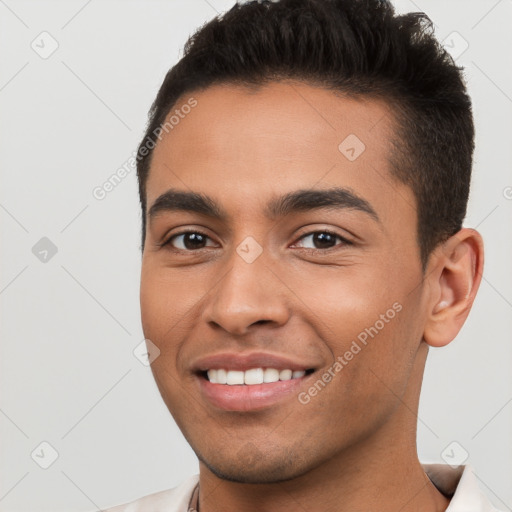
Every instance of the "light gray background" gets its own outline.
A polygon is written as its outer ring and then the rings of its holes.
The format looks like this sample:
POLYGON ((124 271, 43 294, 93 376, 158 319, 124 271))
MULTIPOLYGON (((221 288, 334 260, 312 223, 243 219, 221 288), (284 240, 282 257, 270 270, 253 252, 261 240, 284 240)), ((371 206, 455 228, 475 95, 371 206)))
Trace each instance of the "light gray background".
MULTIPOLYGON (((2 229, 0 295, 2 313, 0 431, 2 445, 0 511, 85 511, 117 504, 176 485, 198 469, 196 460, 161 400, 150 371, 131 353, 143 338, 138 304, 140 217, 134 170, 102 202, 91 193, 128 160, 142 135, 148 109, 167 69, 177 61, 186 38, 200 25, 233 4, 233 0, 99 1, 26 1, 0 0, 0 44, 1 160, 0 219, 2 229), (42 237, 48 237, 59 251, 44 263, 31 250, 42 237), (50 462, 51 452, 44 440, 59 453, 55 462, 46 470, 36 463, 50 462), (40 53, 51 49, 52 37, 59 44, 53 55, 42 59, 40 53)), ((465 67, 475 113, 477 144, 472 193, 466 225, 479 228, 486 242, 485 274, 472 314, 457 339, 449 347, 430 351, 419 416, 418 447, 422 462, 443 462, 442 453, 463 459, 466 451, 484 490, 501 510, 512 510, 512 284, 512 172, 512 130, 511 1, 404 0, 395 3, 399 11, 426 11, 436 25, 438 37, 459 53, 469 45, 456 61, 465 67)))

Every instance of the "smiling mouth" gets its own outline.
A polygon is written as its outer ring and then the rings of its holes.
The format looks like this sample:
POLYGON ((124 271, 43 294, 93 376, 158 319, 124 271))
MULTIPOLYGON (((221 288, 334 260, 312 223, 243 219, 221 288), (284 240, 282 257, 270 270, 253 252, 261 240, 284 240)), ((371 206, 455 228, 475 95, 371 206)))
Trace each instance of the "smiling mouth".
POLYGON ((233 370, 218 368, 200 372, 201 376, 213 384, 222 384, 230 386, 248 386, 274 383, 280 381, 288 381, 294 379, 299 379, 314 372, 315 369, 299 370, 268 368, 257 367, 246 370, 233 370))

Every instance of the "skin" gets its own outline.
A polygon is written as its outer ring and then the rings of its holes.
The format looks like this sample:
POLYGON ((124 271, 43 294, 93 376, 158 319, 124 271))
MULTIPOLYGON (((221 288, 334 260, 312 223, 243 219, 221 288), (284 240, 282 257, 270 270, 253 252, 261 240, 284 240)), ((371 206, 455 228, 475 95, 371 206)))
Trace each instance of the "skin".
POLYGON ((470 310, 482 276, 483 242, 477 231, 465 227, 434 251, 423 274, 417 240, 416 200, 411 190, 391 177, 388 152, 394 124, 392 110, 383 100, 351 99, 317 87, 292 81, 272 83, 256 91, 232 85, 218 85, 196 93, 197 106, 156 144, 147 185, 147 209, 167 190, 193 191, 212 197, 229 216, 224 221, 188 211, 163 211, 148 221, 141 275, 141 304, 143 332, 161 351, 151 368, 164 401, 200 460, 200 512, 277 511, 300 509, 315 511, 444 511, 449 502, 427 478, 417 458, 416 431, 418 402, 428 346, 444 346, 457 335, 470 310), (300 391, 306 391, 350 346, 359 334, 376 322, 396 302, 403 308, 306 406, 294 395, 269 408, 248 412, 229 412, 214 407, 201 397, 197 378, 189 368, 198 357, 221 352, 268 351, 308 360, 316 370, 300 391), (346 187, 371 204, 381 222, 356 209, 312 209, 271 219, 264 214, 267 200, 300 189, 327 189, 333 187, 346 187), (355 161, 349 161, 337 147, 350 134, 355 134, 367 147, 355 161), (254 262, 248 264, 235 250, 250 235, 264 250, 254 262), (165 246, 158 245, 189 228, 208 235, 204 244, 187 248, 181 235, 165 246), (354 243, 332 237, 330 245, 318 245, 311 234, 327 229, 354 243))

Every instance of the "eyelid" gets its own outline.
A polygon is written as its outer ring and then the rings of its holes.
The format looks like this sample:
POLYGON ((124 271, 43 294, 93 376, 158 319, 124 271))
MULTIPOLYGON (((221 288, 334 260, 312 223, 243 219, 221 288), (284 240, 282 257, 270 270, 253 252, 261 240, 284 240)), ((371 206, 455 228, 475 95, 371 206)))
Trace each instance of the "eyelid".
POLYGON ((293 244, 294 245, 299 241, 306 237, 319 233, 326 233, 336 237, 340 239, 342 243, 329 248, 324 249, 306 248, 303 249, 324 252, 335 249, 340 246, 347 245, 354 245, 354 242, 332 229, 328 228, 318 228, 320 229, 315 229, 307 232, 299 236, 293 244))
POLYGON ((201 249, 194 250, 196 251, 190 250, 185 250, 174 247, 171 244, 171 240, 179 236, 185 235, 189 233, 198 234, 208 239, 213 240, 208 234, 201 230, 196 228, 192 228, 188 229, 184 229, 167 237, 161 242, 156 245, 161 248, 165 246, 171 246, 172 250, 192 253, 193 252, 197 252, 201 249))

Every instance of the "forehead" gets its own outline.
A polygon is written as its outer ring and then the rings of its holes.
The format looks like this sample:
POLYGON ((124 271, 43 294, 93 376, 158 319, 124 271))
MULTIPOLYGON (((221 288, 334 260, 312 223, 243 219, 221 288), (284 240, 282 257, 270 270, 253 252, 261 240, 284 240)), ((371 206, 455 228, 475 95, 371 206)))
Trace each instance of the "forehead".
POLYGON ((184 95, 176 104, 168 116, 179 114, 179 121, 165 134, 155 148, 147 184, 147 203, 149 207, 161 193, 172 187, 208 193, 234 192, 245 205, 272 190, 277 193, 299 188, 342 186, 358 191, 379 203, 386 200, 385 196, 399 186, 391 176, 389 162, 394 120, 390 106, 384 101, 367 98, 351 98, 320 87, 292 81, 270 83, 257 89, 225 84, 184 95), (181 107, 189 102, 192 97, 197 104, 189 110, 181 107))

